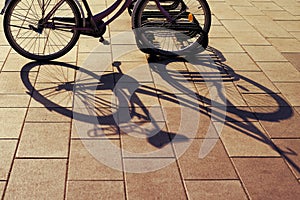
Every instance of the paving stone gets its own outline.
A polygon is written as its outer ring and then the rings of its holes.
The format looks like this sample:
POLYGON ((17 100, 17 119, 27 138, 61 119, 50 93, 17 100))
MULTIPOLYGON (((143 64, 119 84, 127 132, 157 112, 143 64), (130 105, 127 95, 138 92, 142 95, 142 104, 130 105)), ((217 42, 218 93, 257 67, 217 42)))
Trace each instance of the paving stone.
POLYGON ((20 141, 19 146, 17 153, 17 157, 60 157, 60 158, 68 156, 68 149, 70 133, 70 123, 26 123, 24 127, 20 141))
POLYGON ((236 32, 231 32, 232 34, 238 42, 242 45, 269 45, 269 43, 261 34, 256 31, 250 31, 246 32, 242 31, 234 31, 236 32))
POLYGON ((252 2, 252 4, 261 10, 273 10, 271 11, 276 10, 284 10, 281 8, 273 2, 252 2))
POLYGON ((272 144, 267 135, 258 122, 253 122, 249 123, 245 122, 235 122, 231 123, 228 123, 223 129, 221 134, 221 138, 228 153, 230 157, 241 156, 249 156, 247 157, 256 156, 279 156, 279 154, 273 149, 272 144))
POLYGON ((0 138, 19 138, 19 136, 22 126, 25 117, 26 109, 27 108, 0 108, 0 128, 1 126, 0 133, 0 138))
MULTIPOLYGON (((300 150, 300 140, 298 139, 276 139, 272 141, 275 143, 275 144, 280 150, 286 160, 286 161, 291 168, 295 175, 298 180, 300 177, 300 172, 299 168, 300 164, 300 158, 299 154, 300 150)), ((300 135, 299 133, 298 131, 298 135, 300 135)))
POLYGON ((68 179, 71 180, 123 180, 122 172, 112 168, 103 164, 101 160, 97 160, 105 156, 107 162, 112 163, 117 169, 122 169, 121 158, 121 152, 120 145, 118 140, 114 141, 92 140, 84 140, 85 147, 80 140, 72 140, 71 144, 71 148, 69 166, 69 172, 68 179), (111 148, 108 147, 105 142, 111 142, 112 144, 111 148), (119 154, 112 151, 115 147, 119 153, 119 154), (89 151, 93 151, 92 155, 89 151))
POLYGON ((23 67, 27 64, 32 61, 17 54, 10 53, 7 58, 5 63, 2 69, 2 71, 16 71, 20 72, 22 70, 27 70, 23 67))
POLYGON ((0 53, 1 51, 0 57, 0 61, 5 61, 11 48, 10 46, 0 46, 0 53))
POLYGON ((51 108, 34 108, 32 107, 28 109, 27 117, 26 118, 26 122, 71 122, 71 110, 69 110, 66 108, 55 107, 51 108))
POLYGON ((98 38, 94 38, 86 37, 88 38, 83 38, 79 40, 78 52, 82 53, 86 53, 95 52, 93 53, 100 52, 98 53, 108 52, 108 54, 111 50, 111 46, 109 45, 104 45, 100 43, 98 38), (101 47, 98 46, 102 45, 101 46, 101 47))
POLYGON ((236 76, 240 79, 238 81, 234 82, 238 89, 241 93, 277 93, 279 92, 277 88, 275 86, 268 78, 263 72, 238 72, 240 73, 236 76))
POLYGON ((143 169, 149 168, 153 162, 169 162, 172 163, 163 168, 154 171, 150 171, 146 173, 125 173, 126 187, 127 197, 130 199, 187 199, 185 194, 184 189, 177 166, 175 160, 171 159, 133 159, 125 159, 124 162, 125 168, 135 168, 136 163, 139 163, 139 167, 143 167, 143 169))
POLYGON ((23 108, 27 107, 29 103, 30 97, 29 95, 17 95, 11 94, 13 95, 7 94, 0 94, 0 107, 11 108, 23 108))
POLYGON ((300 32, 295 31, 291 31, 293 32, 289 32, 297 39, 300 40, 300 32))
MULTIPOLYGON (((257 8, 253 6, 250 6, 240 5, 238 6, 233 6, 234 10, 236 10, 240 15, 245 16, 253 16, 264 15, 263 12, 262 12, 257 8)), ((249 3, 248 0, 247 2, 249 3)))
POLYGON ((289 32, 292 31, 299 31, 300 23, 300 21, 277 21, 276 23, 280 25, 282 27, 289 32))
MULTIPOLYGON (((62 63, 64 64, 44 64, 40 66, 36 81, 38 83, 43 83, 47 84, 55 83, 63 85, 63 84, 71 82, 72 84, 73 82, 74 84, 76 71, 78 71, 78 67, 73 64, 66 64, 62 63)), ((64 89, 66 88, 61 88, 64 89)))
POLYGON ((210 38, 215 37, 220 37, 224 38, 225 37, 232 38, 232 35, 226 30, 224 26, 214 25, 213 27, 212 25, 209 33, 209 36, 210 38))
POLYGON ((2 196, 5 188, 6 182, 4 181, 0 181, 0 195, 2 196))
POLYGON ((280 52, 276 50, 273 46, 244 46, 245 49, 253 59, 253 60, 258 62, 261 61, 271 61, 275 62, 280 61, 287 61, 280 53, 280 52))
MULTIPOLYGON (((197 111, 192 111, 188 109, 182 109, 178 107, 164 107, 163 109, 166 122, 168 130, 171 135, 171 138, 187 139, 202 138, 218 138, 218 135, 212 123, 208 113, 204 109, 197 111)), ((219 109, 217 113, 222 113, 219 109)))
POLYGON ((283 53, 284 57, 290 62, 292 63, 295 68, 299 71, 300 71, 300 53, 283 53))
POLYGON ((112 64, 111 53, 97 53, 97 52, 102 51, 103 47, 102 46, 98 46, 93 50, 96 52, 83 53, 78 53, 77 64, 77 66, 81 67, 88 71, 94 72, 105 71, 112 71, 112 64))
POLYGON ((242 17, 228 5, 226 3, 222 2, 210 2, 210 4, 209 5, 212 12, 213 13, 217 16, 218 16, 218 19, 242 19, 242 17))
MULTIPOLYGON (((249 107, 244 107, 240 106, 234 107, 236 106, 227 106, 226 109, 226 115, 225 119, 224 119, 220 117, 213 118, 213 121, 221 121, 225 120, 227 122, 231 121, 235 122, 252 121, 257 121, 256 117, 249 107)), ((211 112, 211 107, 208 107, 209 113, 211 112)), ((214 112, 218 112, 217 108, 214 112)), ((221 116, 221 114, 219 113, 217 114, 221 116)))
POLYGON ((252 6, 252 4, 247 0, 226 0, 226 3, 229 5, 233 5, 248 6, 252 6))
POLYGON ((146 59, 146 55, 139 50, 136 45, 112 45, 112 49, 113 61, 144 61, 145 63, 146 59))
POLYGON ((238 180, 227 180, 217 181, 210 180, 206 181, 185 181, 186 187, 187 187, 188 195, 190 199, 199 199, 200 196, 202 200, 208 199, 225 199, 223 200, 230 199, 247 199, 247 195, 245 193, 241 184, 238 180))
POLYGON ((212 38, 210 41, 210 45, 222 52, 244 52, 244 51, 238 43, 234 39, 230 38, 212 38))
POLYGON ((224 61, 221 62, 225 64, 228 66, 234 71, 238 72, 239 71, 260 71, 260 70, 251 58, 245 53, 222 53, 224 58, 224 61))
POLYGON ((300 134, 298 130, 300 130, 300 124, 296 122, 300 121, 300 115, 293 109, 290 107, 252 107, 257 117, 264 128, 272 138, 300 138, 300 134))
POLYGON ((58 159, 60 160, 50 159, 29 159, 21 160, 17 159, 14 163, 4 200, 5 199, 62 199, 64 196, 65 179, 66 171, 66 160, 58 159))
POLYGON ((263 13, 270 17, 274 20, 292 20, 299 19, 299 18, 291 14, 285 10, 267 10, 263 11, 263 13))
MULTIPOLYGON (((28 90, 25 86, 20 77, 20 72, 2 72, 0 78, 0 93, 11 94, 26 94, 26 93, 28 90)), ((33 72, 29 74, 29 78, 31 79, 35 79, 37 73, 33 72)))
POLYGON ((173 151, 169 134, 165 127, 165 123, 144 123, 142 124, 136 124, 136 126, 132 126, 129 131, 124 129, 121 124, 120 128, 122 132, 127 131, 121 134, 122 146, 123 156, 126 157, 166 157, 174 157, 173 151))
POLYGON ((242 93, 243 97, 249 106, 254 107, 258 107, 256 106, 263 107, 268 107, 266 106, 275 107, 286 107, 284 106, 290 107, 289 103, 287 101, 283 95, 279 94, 273 94, 269 93, 271 94, 243 94, 242 93))
POLYGON ((294 39, 285 39, 275 38, 271 38, 267 40, 281 52, 293 52, 297 53, 300 52, 300 42, 298 40, 294 39))
POLYGON ((260 32, 263 36, 268 37, 291 37, 287 30, 278 26, 278 21, 277 23, 275 22, 267 16, 244 16, 244 18, 260 32))
POLYGON ((125 199, 124 188, 124 183, 121 181, 68 181, 67 189, 67 193, 66 197, 71 200, 76 199, 80 200, 91 199, 89 200, 96 199, 125 199))
POLYGON ((292 106, 300 106, 300 83, 275 83, 276 86, 281 92, 292 106))
POLYGON ((300 186, 295 178, 284 162, 282 158, 235 158, 233 160, 236 167, 243 183, 251 198, 256 199, 293 199, 297 198, 300 194, 300 186))
MULTIPOLYGON (((0 154, 1 158, 0 163, 0 180, 7 180, 7 177, 9 173, 14 156, 16 148, 17 142, 17 140, 0 140, 0 154)), ((0 190, 2 193, 1 189, 0 190)))
POLYGON ((293 15, 297 16, 298 15, 299 17, 299 9, 300 7, 298 3, 296 2, 290 2, 292 3, 288 5, 284 2, 281 2, 281 5, 282 7, 293 15))
POLYGON ((294 81, 296 82, 300 80, 300 73, 293 65, 288 62, 258 62, 259 67, 260 67, 272 82, 289 82, 294 81))
POLYGON ((224 24, 225 27, 231 32, 235 32, 240 31, 242 32, 255 31, 255 30, 251 24, 250 24, 245 20, 221 20, 222 24, 224 24))
POLYGON ((179 159, 179 164, 185 180, 190 179, 237 179, 237 175, 235 173, 234 169, 226 152, 220 141, 216 141, 216 139, 208 139, 204 140, 200 139, 196 139, 192 141, 173 141, 174 145, 177 155, 181 152, 184 147, 192 142, 192 143, 184 153, 179 159), (199 158, 200 152, 201 147, 201 153, 209 153, 203 158, 199 158), (204 141, 208 142, 209 144, 206 143, 206 146, 204 146, 204 141), (216 143, 213 147, 207 146, 216 143), (210 152, 208 151, 212 148, 210 152))

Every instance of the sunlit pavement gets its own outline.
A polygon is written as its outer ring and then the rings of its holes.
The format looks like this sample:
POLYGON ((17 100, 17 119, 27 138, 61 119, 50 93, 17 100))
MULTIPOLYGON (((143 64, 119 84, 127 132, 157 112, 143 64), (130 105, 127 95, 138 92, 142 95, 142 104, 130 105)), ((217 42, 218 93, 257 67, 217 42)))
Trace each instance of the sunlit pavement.
MULTIPOLYGON (((33 62, 17 54, 8 44, 1 27, 0 34, 0 192, 3 199, 190 199, 298 199, 300 195, 300 12, 300 0, 208 0, 213 14, 209 48, 198 56, 197 64, 186 61, 162 58, 151 58, 136 49, 134 36, 130 34, 131 22, 127 12, 110 25, 105 35, 108 45, 100 44, 97 38, 82 36, 77 44, 68 54, 54 62, 42 64, 33 62), (138 89, 130 99, 130 106, 116 107, 122 98, 112 98, 114 87, 118 82, 121 89, 138 89), (74 98, 86 100, 96 113, 92 114, 78 108, 74 111, 74 98), (209 83, 222 85, 223 90, 216 94, 224 100, 219 105, 210 93, 215 86, 209 83), (212 142, 213 147, 203 159, 199 157, 200 150, 205 141, 212 142), (113 154, 108 148, 104 148, 108 140, 116 148, 113 154), (112 162, 105 163, 100 156, 108 156, 112 162), (131 120, 122 121, 129 109, 131 120), (190 145, 181 153, 184 144, 190 145), (171 89, 160 83, 168 83, 171 89), (189 109, 187 114, 183 112, 184 108, 189 109), (222 111, 227 110, 225 119, 222 111), (86 130, 91 124, 94 129, 86 130), (91 80, 98 87, 92 87, 91 80)), ((111 4, 112 0, 102 1, 89 1, 95 11, 111 4)))

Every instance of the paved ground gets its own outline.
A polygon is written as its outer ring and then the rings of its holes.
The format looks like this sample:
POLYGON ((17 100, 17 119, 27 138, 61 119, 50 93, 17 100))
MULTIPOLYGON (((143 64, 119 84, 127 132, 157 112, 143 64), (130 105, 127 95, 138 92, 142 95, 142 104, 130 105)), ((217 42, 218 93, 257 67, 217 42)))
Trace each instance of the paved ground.
MULTIPOLYGON (((130 19, 127 13, 109 27, 106 37, 111 44, 90 52, 97 46, 97 39, 81 37, 77 46, 68 54, 55 63, 40 65, 24 58, 14 52, 7 43, 2 30, 0 36, 0 158, 0 195, 5 199, 188 199, 300 199, 300 193, 300 4, 300 0, 208 0, 213 16, 209 51, 200 55, 198 64, 205 70, 200 72, 187 62, 154 60, 164 66, 152 65, 145 55, 136 50, 127 51, 135 46, 134 39, 114 37, 116 35, 130 29, 130 19), (78 120, 72 119, 72 92, 64 83, 74 80, 75 66, 84 67, 87 71, 81 70, 82 77, 93 78, 102 73, 104 78, 97 88, 97 95, 90 105, 96 105, 99 125, 81 135, 81 131, 86 129, 84 125, 94 119, 79 109, 75 114, 78 120), (114 123, 111 101, 111 87, 118 79, 121 72, 128 75, 129 79, 125 80, 123 88, 132 88, 139 82, 139 89, 132 99, 132 121, 140 125, 131 129, 121 128, 114 123), (226 91, 218 94, 227 97, 227 115, 219 140, 214 129, 208 130, 211 116, 215 129, 223 126, 221 106, 213 111, 213 100, 209 94, 205 80, 221 81, 226 91), (216 144, 210 153, 204 158, 199 158, 200 147, 205 140, 216 144), (176 95, 169 94, 170 90, 159 84, 162 76, 168 77, 169 84, 177 88, 176 95), (154 130, 155 126, 162 127, 158 135, 147 138, 132 137, 132 134, 149 133, 154 130), (100 163, 101 155, 107 156, 114 166, 128 171, 122 172, 100 163), (131 173, 130 171, 150 171, 153 167, 167 162, 166 167, 147 173, 131 173), (117 151, 113 154, 108 147, 106 141, 111 141, 117 151), (195 129, 195 116, 201 115, 199 127, 195 129), (191 141, 191 146, 180 156, 181 149, 191 141), (189 110, 188 114, 181 112, 180 105, 185 105, 189 110), (163 149, 162 153, 152 155, 140 153, 151 152, 163 149), (103 71, 104 62, 113 64, 103 71), (189 138, 189 133, 194 131, 197 136, 189 138), (155 118, 154 126, 150 118, 149 113, 155 118), (188 81, 180 80, 184 76, 188 81)), ((95 1, 93 9, 105 7, 105 1, 95 1)), ((85 90, 79 90, 79 98, 82 91, 88 93, 92 88, 81 82, 85 90)), ((121 108, 116 117, 122 120, 123 113, 121 108)))

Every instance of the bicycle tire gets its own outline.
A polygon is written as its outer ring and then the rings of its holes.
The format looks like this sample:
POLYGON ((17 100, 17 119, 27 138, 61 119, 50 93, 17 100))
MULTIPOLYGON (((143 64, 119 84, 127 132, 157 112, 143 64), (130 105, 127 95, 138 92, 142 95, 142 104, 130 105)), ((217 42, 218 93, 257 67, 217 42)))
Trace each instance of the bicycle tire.
MULTIPOLYGON (((211 24, 211 12, 208 3, 204 0, 184 0, 180 1, 181 5, 167 11, 173 18, 177 17, 175 25, 178 24, 179 26, 184 25, 180 28, 189 26, 193 28, 187 30, 174 30, 172 23, 168 22, 165 16, 163 16, 155 4, 155 2, 150 0, 144 0, 142 1, 138 1, 135 6, 132 15, 132 25, 138 47, 143 53, 167 56, 179 56, 198 52, 206 48, 208 44, 208 34, 211 24), (188 18, 190 12, 192 15, 192 22, 190 22, 188 18), (181 12, 184 5, 188 8, 185 12, 181 12)), ((170 0, 171 3, 175 0, 170 0)))
POLYGON ((44 27, 39 30, 39 21, 45 17, 45 13, 48 13, 56 3, 52 0, 45 1, 45 4, 41 5, 37 0, 33 0, 28 3, 28 1, 20 0, 15 0, 10 3, 4 15, 4 22, 3 26, 6 38, 14 50, 23 56, 30 59, 41 61, 52 60, 61 57, 71 50, 79 39, 80 33, 78 30, 74 30, 73 27, 79 27, 81 22, 81 16, 77 6, 72 0, 66 0, 55 12, 49 21, 51 23, 52 28, 44 27), (63 21, 63 19, 70 19, 70 21, 63 21))

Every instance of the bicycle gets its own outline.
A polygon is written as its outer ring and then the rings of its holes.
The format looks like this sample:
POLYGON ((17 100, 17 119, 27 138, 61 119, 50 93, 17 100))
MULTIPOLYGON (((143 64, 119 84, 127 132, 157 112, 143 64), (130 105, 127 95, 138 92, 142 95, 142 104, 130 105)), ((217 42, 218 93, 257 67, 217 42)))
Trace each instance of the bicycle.
POLYGON ((127 9, 131 15, 132 23, 132 28, 135 34, 137 45, 141 51, 148 54, 152 54, 170 56, 187 54, 195 50, 200 46, 206 48, 208 41, 208 34, 211 23, 211 15, 209 7, 206 0, 127 0, 122 4, 122 0, 117 0, 111 5, 103 11, 93 15, 91 10, 86 0, 82 0, 83 7, 78 0, 6 0, 5 5, 1 12, 4 16, 3 26, 6 38, 14 50, 23 56, 33 60, 43 61, 44 60, 52 60, 62 56, 72 49, 79 39, 80 34, 100 38, 100 42, 104 42, 103 35, 106 31, 106 27, 127 9), (105 21, 103 19, 114 12, 112 17, 105 21))

